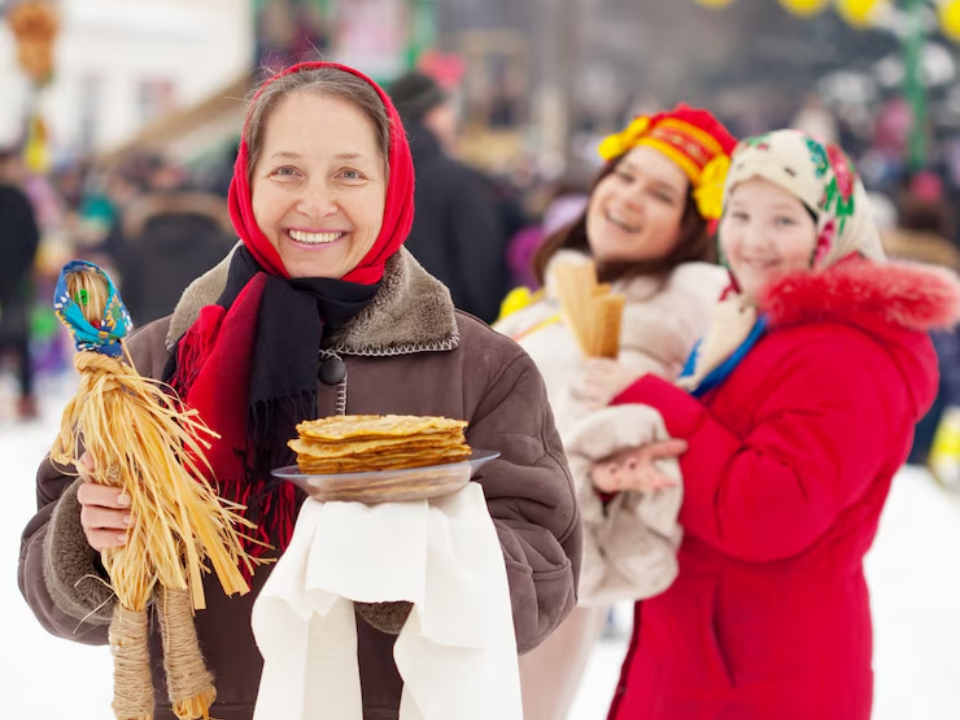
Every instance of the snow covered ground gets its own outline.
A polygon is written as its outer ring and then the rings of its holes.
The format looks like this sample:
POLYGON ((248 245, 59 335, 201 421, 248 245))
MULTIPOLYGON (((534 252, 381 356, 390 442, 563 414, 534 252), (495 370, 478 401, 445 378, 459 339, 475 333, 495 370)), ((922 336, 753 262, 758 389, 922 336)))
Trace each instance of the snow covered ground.
MULTIPOLYGON (((960 564, 960 500, 944 495, 923 471, 908 467, 897 476, 876 543, 867 562, 875 622, 876 720, 954 720, 960 716, 960 564)), ((28 425, 17 425, 0 415, 0 452, 8 494, 4 498, 9 520, 1 525, 0 604, 2 608, 3 685, 6 689, 3 718, 102 720, 111 717, 112 663, 107 648, 83 646, 45 635, 24 603, 15 584, 20 532, 35 509, 33 472, 54 436, 63 402, 71 389, 69 382, 52 387, 43 400, 43 419, 28 425)), ((605 640, 597 647, 569 720, 602 720, 615 687, 627 639, 605 640)))

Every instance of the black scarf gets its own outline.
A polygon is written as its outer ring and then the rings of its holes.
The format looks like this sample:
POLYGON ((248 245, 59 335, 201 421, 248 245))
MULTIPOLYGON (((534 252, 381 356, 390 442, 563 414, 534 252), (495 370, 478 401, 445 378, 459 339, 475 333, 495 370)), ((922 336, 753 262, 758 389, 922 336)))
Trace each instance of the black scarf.
MULTIPOLYGON (((258 525, 257 540, 285 548, 292 534, 297 506, 302 499, 292 484, 274 478, 270 471, 295 460, 286 442, 296 437, 296 423, 317 417, 318 377, 321 365, 320 352, 325 334, 344 325, 362 311, 378 292, 381 284, 363 285, 327 278, 286 279, 266 274, 246 247, 239 247, 232 260, 225 289, 214 306, 205 308, 172 353, 163 377, 221 436, 209 455, 223 498, 247 506, 245 517, 258 525), (246 363, 239 368, 249 368, 249 381, 243 386, 234 363, 246 363), (240 336, 249 338, 248 342, 235 341, 240 336), (242 414, 243 429, 236 423, 242 414)), ((252 556, 262 555, 262 547, 252 543, 247 549, 252 556)))

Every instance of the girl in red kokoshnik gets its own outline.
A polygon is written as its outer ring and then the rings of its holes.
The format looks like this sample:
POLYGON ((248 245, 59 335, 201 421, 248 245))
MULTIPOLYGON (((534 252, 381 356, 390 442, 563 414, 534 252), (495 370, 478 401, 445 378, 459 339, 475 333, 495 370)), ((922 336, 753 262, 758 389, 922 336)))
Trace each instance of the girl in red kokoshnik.
MULTIPOLYGON (((615 407, 642 404, 658 411, 670 436, 688 446, 678 457, 683 479, 679 575, 667 591, 637 605, 634 634, 609 717, 613 720, 720 720, 869 720, 873 695, 871 617, 862 561, 873 540, 892 478, 907 457, 915 424, 931 405, 937 389, 937 359, 925 331, 954 323, 959 302, 955 281, 935 270, 885 261, 863 188, 843 151, 795 131, 780 131, 743 142, 733 154, 718 237, 734 282, 678 386, 653 375, 642 377, 614 400, 615 407)), ((625 451, 593 467, 591 478, 600 493, 654 493, 672 481, 663 472, 663 458, 678 451, 667 442, 625 451)))
MULTIPOLYGON (((535 255, 534 268, 545 289, 528 305, 502 318, 495 327, 518 342, 528 352, 543 375, 555 421, 566 447, 568 435, 604 412, 612 398, 646 372, 675 381, 696 340, 707 332, 713 308, 727 283, 727 274, 712 262, 714 249, 708 226, 720 216, 723 181, 736 140, 709 111, 681 105, 671 110, 634 118, 623 130, 603 140, 598 151, 606 161, 591 186, 589 201, 579 217, 547 239, 535 255), (595 263, 600 280, 625 297, 617 359, 585 358, 562 314, 558 293, 558 270, 567 263, 595 263)), ((675 527, 677 502, 646 503, 643 508, 617 503, 605 509, 597 502, 585 472, 576 479, 585 542, 577 608, 545 643, 519 660, 525 720, 564 720, 569 713, 588 662, 612 604, 640 599, 662 591, 676 575, 675 533, 649 533, 639 538, 630 521, 639 514, 659 528, 658 518, 666 518, 675 527)))

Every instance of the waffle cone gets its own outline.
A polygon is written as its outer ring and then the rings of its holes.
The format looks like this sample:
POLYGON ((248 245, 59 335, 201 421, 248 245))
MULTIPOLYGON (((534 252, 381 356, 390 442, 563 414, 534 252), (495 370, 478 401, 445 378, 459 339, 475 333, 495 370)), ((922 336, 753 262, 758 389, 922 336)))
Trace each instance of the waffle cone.
POLYGON ((611 292, 611 284, 598 284, 596 269, 594 263, 567 263, 556 268, 554 278, 562 312, 571 331, 585 357, 599 357, 616 358, 619 350, 621 324, 625 297, 611 292))

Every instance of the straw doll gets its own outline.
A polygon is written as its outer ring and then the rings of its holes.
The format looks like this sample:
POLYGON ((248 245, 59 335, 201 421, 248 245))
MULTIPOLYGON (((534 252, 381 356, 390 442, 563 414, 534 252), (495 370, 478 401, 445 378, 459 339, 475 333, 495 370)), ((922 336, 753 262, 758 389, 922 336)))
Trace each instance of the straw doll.
POLYGON ((205 608, 201 574, 208 571, 203 560, 209 560, 227 594, 249 592, 239 566, 250 569, 251 561, 241 548, 237 525, 251 526, 235 512, 240 508, 221 501, 201 470, 206 467, 203 450, 215 436, 194 411, 185 409, 166 386, 137 374, 122 339, 131 328, 131 320, 109 277, 95 264, 75 260, 64 267, 55 294, 56 314, 72 334, 78 352, 74 361, 81 378, 77 394, 64 410, 60 433, 53 446, 50 459, 64 467, 76 464, 84 452, 90 455, 96 468, 106 468, 97 481, 123 490, 130 499, 131 521, 124 546, 102 550, 101 561, 117 601, 108 635, 115 662, 114 712, 118 720, 148 720, 154 716, 154 697, 148 650, 148 604, 155 601, 160 621, 168 689, 174 712, 180 719, 206 718, 217 693, 200 651, 193 622, 192 610, 205 608))

